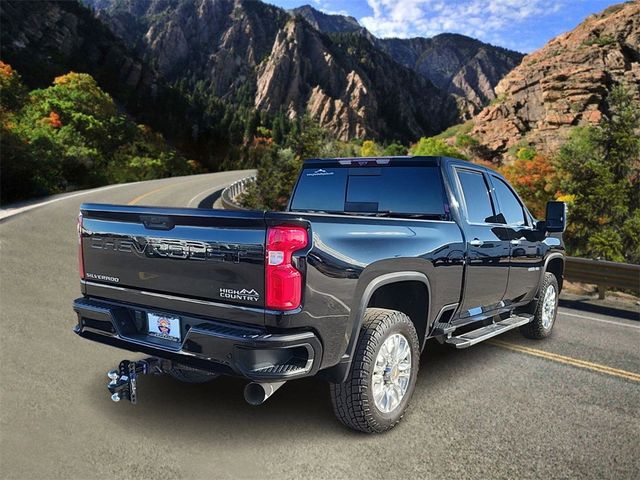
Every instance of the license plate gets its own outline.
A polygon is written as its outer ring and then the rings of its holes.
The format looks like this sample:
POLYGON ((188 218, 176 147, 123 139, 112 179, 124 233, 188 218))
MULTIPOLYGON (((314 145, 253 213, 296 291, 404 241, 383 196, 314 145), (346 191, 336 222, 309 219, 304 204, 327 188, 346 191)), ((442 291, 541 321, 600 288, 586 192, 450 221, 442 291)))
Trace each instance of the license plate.
POLYGON ((150 313, 147 314, 148 324, 148 331, 149 335, 171 341, 177 342, 181 342, 180 318, 179 317, 162 314, 150 313))

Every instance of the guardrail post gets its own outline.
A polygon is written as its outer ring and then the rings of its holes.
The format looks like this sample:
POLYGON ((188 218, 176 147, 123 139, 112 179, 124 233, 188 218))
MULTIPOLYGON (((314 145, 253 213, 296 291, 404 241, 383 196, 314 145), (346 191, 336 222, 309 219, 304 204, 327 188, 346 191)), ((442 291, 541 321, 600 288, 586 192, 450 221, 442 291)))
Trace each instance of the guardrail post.
POLYGON ((605 299, 606 293, 606 286, 604 285, 599 285, 597 286, 598 294, 598 298, 602 300, 603 299, 605 299))

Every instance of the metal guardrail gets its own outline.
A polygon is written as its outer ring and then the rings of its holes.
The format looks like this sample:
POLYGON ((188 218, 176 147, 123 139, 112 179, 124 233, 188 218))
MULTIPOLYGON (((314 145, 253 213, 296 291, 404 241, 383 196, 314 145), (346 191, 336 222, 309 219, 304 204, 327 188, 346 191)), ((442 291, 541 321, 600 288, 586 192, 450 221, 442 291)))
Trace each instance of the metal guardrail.
POLYGON ((244 207, 237 201, 239 196, 245 191, 247 184, 255 180, 256 176, 249 176, 251 177, 246 177, 231 184, 222 191, 221 198, 221 202, 224 209, 233 210, 249 210, 244 207))
POLYGON ((628 264, 616 262, 573 257, 566 257, 564 277, 568 280, 572 281, 596 285, 598 286, 599 297, 604 299, 606 287, 635 291, 633 292, 640 293, 640 265, 628 264))

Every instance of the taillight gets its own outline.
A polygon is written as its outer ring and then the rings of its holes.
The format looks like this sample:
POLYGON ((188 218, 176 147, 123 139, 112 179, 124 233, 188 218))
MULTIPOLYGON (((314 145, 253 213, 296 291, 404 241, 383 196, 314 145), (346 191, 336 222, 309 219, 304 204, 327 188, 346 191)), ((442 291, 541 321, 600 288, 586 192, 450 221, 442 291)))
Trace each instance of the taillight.
POLYGON ((78 216, 77 224, 78 244, 78 265, 80 278, 83 279, 85 278, 85 273, 83 255, 82 242, 83 220, 83 216, 81 212, 78 216))
POLYGON ((266 281, 265 285, 266 293, 266 307, 281 310, 292 310, 300 307, 302 294, 302 273, 296 269, 292 262, 292 253, 308 245, 308 234, 305 228, 293 226, 280 226, 269 228, 267 234, 266 257, 266 281))

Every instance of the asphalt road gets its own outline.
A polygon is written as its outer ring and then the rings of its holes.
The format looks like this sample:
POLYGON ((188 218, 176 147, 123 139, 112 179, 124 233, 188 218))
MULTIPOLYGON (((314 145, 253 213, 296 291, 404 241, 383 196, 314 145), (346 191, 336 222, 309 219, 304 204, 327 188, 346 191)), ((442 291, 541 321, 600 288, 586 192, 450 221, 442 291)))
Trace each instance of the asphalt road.
POLYGON ((312 379, 289 382, 261 407, 247 406, 242 397, 243 381, 224 378, 205 385, 186 385, 168 377, 142 377, 138 405, 112 403, 107 396, 105 373, 122 359, 137 356, 80 339, 71 331, 76 321, 70 302, 79 295, 76 265, 76 214, 82 201, 193 207, 213 191, 247 174, 239 171, 118 186, 64 198, 3 220, 0 224, 0 308, 0 478, 86 479, 93 478, 375 478, 640 478, 640 324, 637 312, 605 313, 562 308, 552 338, 539 342, 525 340, 515 331, 460 352, 431 342, 422 357, 418 384, 409 410, 402 423, 386 435, 368 436, 346 430, 333 418, 326 383, 312 379))

